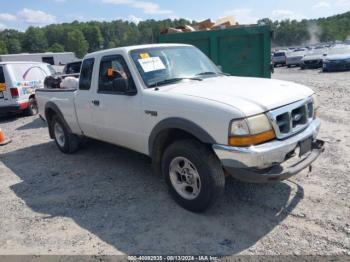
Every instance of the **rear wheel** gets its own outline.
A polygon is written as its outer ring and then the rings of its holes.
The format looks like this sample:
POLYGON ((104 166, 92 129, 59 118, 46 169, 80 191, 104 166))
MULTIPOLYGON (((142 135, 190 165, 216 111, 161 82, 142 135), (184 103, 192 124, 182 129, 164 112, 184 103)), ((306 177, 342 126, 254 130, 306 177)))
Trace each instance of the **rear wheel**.
POLYGON ((51 128, 53 132, 54 136, 54 139, 58 147, 63 153, 70 154, 76 152, 79 148, 79 138, 75 135, 70 133, 62 121, 58 116, 53 116, 52 120, 51 121, 51 128))
POLYGON ((169 190, 175 201, 184 208, 194 212, 200 212, 205 210, 211 206, 219 196, 223 193, 225 185, 225 179, 222 167, 219 161, 213 153, 201 143, 194 140, 182 140, 174 143, 167 148, 164 153, 162 163, 162 172, 169 188, 169 190))
POLYGON ((38 114, 38 108, 36 100, 34 97, 30 98, 29 101, 28 107, 25 111, 25 114, 28 116, 32 116, 38 114))

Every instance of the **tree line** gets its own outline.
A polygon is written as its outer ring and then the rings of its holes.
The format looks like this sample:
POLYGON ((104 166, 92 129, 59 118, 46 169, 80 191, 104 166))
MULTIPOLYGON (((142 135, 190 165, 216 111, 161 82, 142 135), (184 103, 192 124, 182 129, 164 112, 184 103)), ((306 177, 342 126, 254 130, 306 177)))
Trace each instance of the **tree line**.
MULTIPOLYGON (((75 52, 78 57, 82 57, 88 52, 92 52, 97 50, 129 45, 152 43, 157 42, 162 28, 181 26, 188 24, 192 25, 197 22, 183 19, 167 19, 159 21, 151 20, 142 21, 137 24, 128 21, 118 20, 110 22, 100 22, 96 21, 86 22, 81 22, 75 21, 71 23, 54 24, 43 27, 30 27, 24 32, 11 29, 6 29, 0 32, 0 54, 12 54, 26 52, 34 53, 37 52, 57 52, 70 51, 75 52)), ((294 20, 274 21, 267 18, 259 20, 257 24, 261 24, 269 25, 274 32, 272 41, 276 45, 282 46, 303 44, 313 40, 323 42, 347 39, 350 35, 350 12, 340 15, 312 20, 306 20, 298 21, 294 20)))
POLYGON ((350 12, 325 18, 298 21, 294 20, 274 21, 267 18, 259 20, 257 24, 265 24, 270 26, 274 33, 272 41, 275 46, 287 46, 307 44, 313 44, 321 42, 327 42, 342 41, 350 39, 350 12))

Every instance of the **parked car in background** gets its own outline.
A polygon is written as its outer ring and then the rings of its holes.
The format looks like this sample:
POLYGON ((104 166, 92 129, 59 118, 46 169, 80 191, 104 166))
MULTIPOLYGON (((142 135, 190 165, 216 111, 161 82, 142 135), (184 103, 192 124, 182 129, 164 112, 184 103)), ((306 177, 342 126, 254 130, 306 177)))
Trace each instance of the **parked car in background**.
POLYGON ((50 88, 55 89, 60 88, 62 80, 66 78, 67 77, 72 77, 79 78, 82 62, 83 61, 79 60, 74 62, 66 64, 62 72, 52 75, 47 76, 44 81, 44 87, 46 88, 50 88))
POLYGON ((37 104, 35 98, 35 91, 39 88, 43 88, 45 77, 56 73, 55 72, 51 65, 45 63, 27 62, 0 62, 0 114, 4 114, 23 111, 28 115, 33 115, 38 113, 37 104))
POLYGON ((305 55, 307 51, 307 49, 303 48, 298 48, 300 49, 296 49, 292 52, 286 54, 286 65, 290 68, 292 66, 300 66, 300 64, 302 59, 305 55))
POLYGON ((207 209, 225 190, 225 173, 247 182, 263 183, 284 180, 297 174, 312 164, 324 150, 324 142, 317 139, 321 121, 317 118, 319 107, 317 97, 310 88, 295 83, 269 79, 227 76, 221 72, 215 64, 198 49, 190 45, 176 44, 156 44, 149 45, 125 47, 101 51, 86 55, 83 61, 79 81, 71 77, 63 80, 61 89, 40 89, 37 94, 40 115, 47 121, 50 137, 54 139, 59 150, 68 154, 73 153, 79 149, 79 137, 86 136, 128 148, 149 156, 152 160, 153 170, 164 177, 175 201, 186 209, 197 212, 207 209))
POLYGON ((306 54, 301 60, 301 61, 300 65, 301 69, 313 69, 322 68, 324 56, 327 54, 328 50, 329 49, 325 48, 321 47, 323 48, 316 48, 309 51, 306 54))
POLYGON ((324 72, 337 71, 341 71, 350 70, 350 46, 348 45, 344 45, 340 46, 336 46, 329 51, 327 55, 327 56, 324 57, 323 64, 323 70, 324 72))
POLYGON ((72 63, 67 63, 64 68, 62 73, 65 74, 79 74, 80 72, 81 67, 82 63, 82 60, 77 60, 79 61, 70 62, 72 63))
POLYGON ((279 51, 277 51, 273 54, 272 61, 274 65, 274 67, 277 67, 278 65, 285 66, 286 64, 286 55, 288 52, 289 51, 281 50, 279 51))

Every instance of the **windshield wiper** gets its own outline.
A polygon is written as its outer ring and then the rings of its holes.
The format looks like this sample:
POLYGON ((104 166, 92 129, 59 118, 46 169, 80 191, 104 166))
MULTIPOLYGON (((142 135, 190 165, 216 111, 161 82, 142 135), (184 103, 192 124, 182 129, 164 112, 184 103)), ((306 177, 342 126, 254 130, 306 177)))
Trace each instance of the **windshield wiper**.
POLYGON ((222 75, 229 76, 231 75, 226 73, 220 72, 213 72, 209 71, 207 72, 203 72, 195 75, 197 76, 212 75, 222 75))
POLYGON ((149 88, 156 87, 163 85, 169 84, 177 82, 184 80, 190 80, 203 81, 203 79, 194 77, 192 78, 174 78, 162 80, 152 84, 148 86, 149 88))

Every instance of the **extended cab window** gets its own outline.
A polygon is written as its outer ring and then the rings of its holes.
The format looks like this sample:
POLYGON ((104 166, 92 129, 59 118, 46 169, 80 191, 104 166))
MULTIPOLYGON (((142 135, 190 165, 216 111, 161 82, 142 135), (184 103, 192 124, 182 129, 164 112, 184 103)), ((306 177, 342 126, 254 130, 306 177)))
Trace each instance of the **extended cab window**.
POLYGON ((79 89, 82 90, 89 90, 91 85, 92 76, 94 63, 94 58, 87 58, 89 59, 85 59, 82 64, 79 82, 79 89))
POLYGON ((99 77, 99 85, 98 92, 103 93, 107 93, 124 94, 128 92, 132 92, 136 90, 130 73, 124 60, 122 56, 118 55, 109 56, 103 57, 100 64, 99 77))

